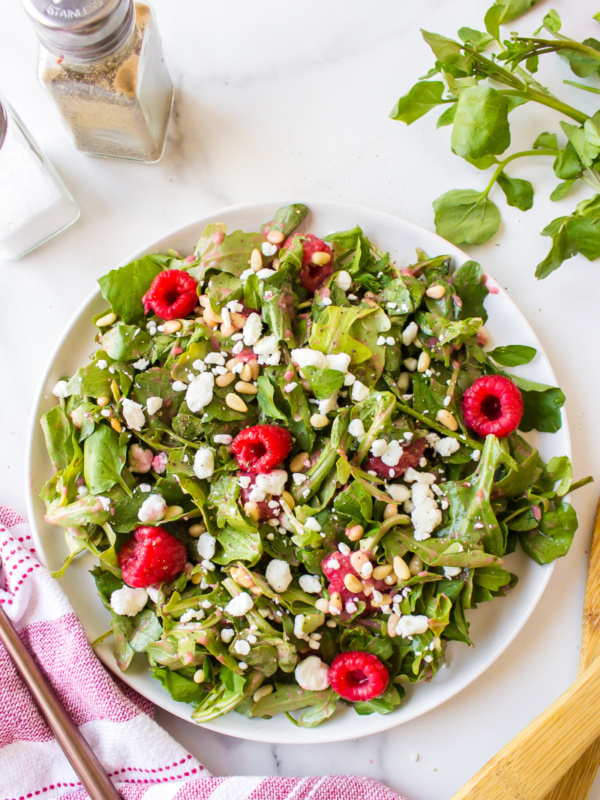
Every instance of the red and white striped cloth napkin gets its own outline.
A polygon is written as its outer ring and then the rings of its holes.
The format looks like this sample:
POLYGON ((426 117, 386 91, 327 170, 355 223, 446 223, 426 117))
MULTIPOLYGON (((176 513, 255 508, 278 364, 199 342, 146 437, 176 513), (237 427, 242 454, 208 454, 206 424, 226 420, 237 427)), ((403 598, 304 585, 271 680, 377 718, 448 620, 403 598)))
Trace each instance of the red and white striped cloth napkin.
MULTIPOLYGON (((152 720, 152 705, 107 672, 90 647, 80 623, 59 586, 38 561, 28 525, 13 511, 0 505, 0 601, 24 641, 37 660, 69 712, 93 748, 125 800, 319 800, 401 800, 397 794, 373 779, 348 776, 331 776, 312 778, 256 777, 212 777, 204 767, 152 720)), ((88 796, 16 672, 4 648, 0 644, 0 800, 28 800, 32 798, 85 800, 88 796)))

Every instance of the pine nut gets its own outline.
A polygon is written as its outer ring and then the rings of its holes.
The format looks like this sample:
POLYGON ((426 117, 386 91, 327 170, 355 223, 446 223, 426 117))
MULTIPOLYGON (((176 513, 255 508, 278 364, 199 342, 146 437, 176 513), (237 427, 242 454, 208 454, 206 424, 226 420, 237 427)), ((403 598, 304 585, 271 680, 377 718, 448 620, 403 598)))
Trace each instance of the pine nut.
POLYGON ((188 534, 194 538, 198 538, 202 533, 206 532, 206 526, 202 523, 198 523, 191 525, 188 529, 188 534))
POLYGON ((429 287, 426 291, 425 294, 429 297, 433 299, 441 299, 446 293, 446 288, 442 285, 438 284, 429 287))
POLYGON ((422 373, 429 368, 431 361, 430 355, 426 351, 422 351, 418 359, 417 364, 417 368, 418 372, 422 373))
POLYGON ((194 573, 191 578, 191 582, 195 585, 197 585, 201 583, 202 579, 203 576, 199 573, 194 573))
POLYGON ((294 499, 292 495, 287 491, 284 491, 281 496, 281 499, 284 500, 290 509, 291 510, 293 510, 296 504, 294 499))
POLYGON ((204 670, 201 668, 194 673, 193 679, 195 683, 200 684, 204 682, 205 678, 204 670))
POLYGON ((393 565, 394 571, 399 581, 405 581, 411 578, 411 574, 410 569, 402 557, 396 555, 393 560, 393 565))
POLYGON ((225 367, 230 371, 232 371, 235 366, 240 363, 240 359, 236 357, 230 359, 226 362, 225 367))
POLYGON ((258 702, 261 699, 271 694, 274 690, 273 684, 268 684, 261 687, 254 693, 253 698, 254 702, 258 702))
POLYGON ((382 595, 381 604, 382 606, 389 605, 391 604, 392 600, 392 599, 391 595, 386 593, 382 595))
POLYGON ((115 418, 111 418, 110 420, 110 424, 113 429, 114 430, 118 433, 122 433, 122 427, 119 421, 115 418))
POLYGON ((96 322, 96 327, 106 327, 112 324, 116 321, 117 317, 114 312, 108 312, 108 313, 99 318, 96 322))
POLYGON ((233 410, 243 413, 247 412, 248 408, 244 401, 237 395, 233 393, 229 393, 226 397, 225 401, 228 407, 229 407, 233 410))
POLYGON ((253 501, 249 501, 244 504, 244 511, 254 522, 258 522, 260 515, 260 511, 257 503, 253 501))
POLYGON ((240 381, 235 384, 235 390, 241 394, 252 395, 258 394, 258 387, 252 384, 247 382, 240 381))
POLYGON ((316 608, 323 613, 327 613, 329 610, 329 601, 325 598, 318 598, 315 603, 316 608))
POLYGON ((329 420, 326 415, 320 414, 313 414, 310 418, 310 424, 315 428, 319 429, 325 427, 329 424, 329 420))
POLYGON ((256 380, 259 376, 260 372, 260 366, 257 359, 254 359, 249 362, 251 371, 251 376, 252 380, 256 380))
POLYGON ((174 333, 182 328, 182 325, 180 321, 176 319, 166 321, 164 324, 164 332, 168 334, 174 333))
POLYGON ((252 250, 250 258, 250 267, 254 272, 258 272, 262 268, 263 264, 261 252, 256 248, 252 250))
POLYGON ((383 515, 384 521, 398 515, 398 506, 392 503, 388 503, 385 507, 383 515))
POLYGON ((236 380, 236 375, 230 372, 223 375, 216 376, 215 383, 218 387, 223 387, 227 386, 235 380, 236 380))
POLYGON ((267 241, 273 244, 280 244, 285 238, 283 233, 279 231, 275 230, 270 230, 266 237, 267 241))
POLYGON ((251 368, 249 363, 245 363, 239 375, 240 379, 245 382, 251 381, 252 377, 252 373, 251 368))
POLYGON ((242 567, 233 567, 230 572, 230 574, 234 581, 245 588, 250 588, 256 585, 251 575, 242 567))
POLYGON ((290 472, 295 473, 302 472, 305 467, 305 462, 308 458, 308 452, 301 452, 293 458, 290 462, 290 472))
POLYGON ((344 584, 347 589, 351 592, 355 593, 359 593, 363 591, 363 586, 361 582, 355 575, 351 573, 347 573, 344 579, 344 584))
POLYGON ((362 550, 359 550, 352 553, 350 557, 350 563, 355 571, 360 574, 365 564, 370 563, 370 560, 366 552, 362 550))
POLYGON ((373 575, 372 577, 376 580, 383 580, 390 575, 393 569, 392 564, 385 564, 376 567, 373 571, 373 575))
POLYGON ((215 313, 209 304, 204 311, 204 319, 206 323, 212 327, 216 327, 216 326, 221 324, 222 320, 221 316, 215 313))
POLYGON ((163 518, 164 521, 168 521, 168 520, 181 515, 183 512, 183 508, 177 504, 172 506, 168 506, 165 510, 163 518))
POLYGON ((238 330, 244 327, 247 319, 246 316, 238 312, 230 312, 230 318, 232 326, 235 326, 238 330))
POLYGON ((407 393, 410 386, 410 382, 411 380, 409 372, 401 372, 397 382, 397 387, 401 393, 407 393))
POLYGON ((389 586, 392 586, 396 584, 397 580, 397 578, 394 573, 392 573, 384 579, 385 584, 389 586))
POLYGON ((352 526, 348 527, 345 532, 346 537, 351 541, 357 541, 361 539, 364 533, 364 529, 362 525, 357 524, 352 526))
POLYGON ((423 570, 424 564, 420 556, 415 554, 412 557, 408 565, 411 576, 417 575, 423 570))
POLYGON ((106 396, 102 396, 97 398, 96 402, 98 406, 103 407, 109 404, 110 402, 110 397, 106 396))
POLYGON ((362 586, 363 593, 365 597, 369 597, 372 595, 374 587, 371 580, 367 580, 363 581, 362 586))
POLYGON ((440 423, 452 431, 456 431, 458 428, 458 424, 453 414, 445 409, 440 409, 437 413, 436 418, 440 423))
POLYGON ((387 633, 390 638, 397 636, 396 630, 398 623, 400 620, 400 616, 394 613, 389 616, 387 627, 387 633))
POLYGON ((342 606, 342 598, 339 592, 333 592, 330 597, 329 604, 329 610, 331 614, 331 608, 333 608, 339 612, 341 612, 342 606))
POLYGON ((313 253, 311 260, 312 263, 318 266, 323 266, 327 264, 331 261, 331 254, 323 251, 313 253))

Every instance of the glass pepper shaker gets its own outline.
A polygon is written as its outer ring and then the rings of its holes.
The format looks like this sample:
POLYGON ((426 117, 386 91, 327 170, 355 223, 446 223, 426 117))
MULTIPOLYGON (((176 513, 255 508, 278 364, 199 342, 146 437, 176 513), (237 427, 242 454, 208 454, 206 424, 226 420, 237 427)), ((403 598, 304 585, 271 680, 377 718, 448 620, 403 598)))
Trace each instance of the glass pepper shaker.
POLYGON ((0 259, 16 260, 73 224, 79 217, 80 211, 72 196, 52 166, 39 150, 27 130, 9 106, 0 102, 0 259))
POLYGON ((24 7, 33 21, 40 43, 38 78, 71 130, 77 149, 93 155, 151 162, 157 162, 163 154, 173 99, 173 87, 165 61, 153 10, 144 3, 126 0, 23 0, 24 7))

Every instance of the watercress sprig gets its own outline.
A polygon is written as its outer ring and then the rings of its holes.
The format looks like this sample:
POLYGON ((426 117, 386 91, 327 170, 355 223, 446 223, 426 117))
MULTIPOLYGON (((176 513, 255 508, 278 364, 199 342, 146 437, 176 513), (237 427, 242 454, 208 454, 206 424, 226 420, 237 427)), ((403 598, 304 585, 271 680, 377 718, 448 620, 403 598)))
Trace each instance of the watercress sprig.
MULTIPOLYGON (((598 194, 579 203, 571 214, 555 219, 544 228, 542 235, 552 238, 550 252, 536 267, 537 278, 545 278, 566 260, 579 253, 591 261, 600 256, 600 110, 591 116, 561 100, 535 78, 541 56, 554 52, 566 60, 576 76, 583 79, 600 75, 600 42, 592 37, 579 42, 561 33, 561 19, 554 9, 545 16, 542 27, 529 37, 513 32, 507 40, 501 40, 500 25, 516 18, 533 6, 538 0, 499 0, 485 14, 485 32, 463 27, 458 32, 459 41, 425 31, 423 37, 435 55, 435 67, 398 100, 390 116, 409 125, 436 107, 444 107, 436 127, 452 125, 451 150, 480 170, 494 169, 484 189, 456 189, 444 193, 433 202, 436 232, 455 243, 482 244, 497 233, 501 220, 500 211, 489 194, 496 185, 503 191, 508 205, 526 212, 534 203, 534 190, 530 181, 507 174, 507 166, 518 159, 537 157, 551 158, 554 173, 560 181, 549 197, 554 201, 561 199, 579 182, 589 185, 598 194), (539 103, 556 111, 565 140, 560 144, 557 133, 541 132, 529 148, 503 156, 511 145, 510 115, 514 108, 529 102, 539 103), (442 80, 429 80, 438 73, 442 80)), ((599 94, 599 88, 566 79, 567 84, 599 94)), ((593 17, 600 22, 600 13, 593 17)))

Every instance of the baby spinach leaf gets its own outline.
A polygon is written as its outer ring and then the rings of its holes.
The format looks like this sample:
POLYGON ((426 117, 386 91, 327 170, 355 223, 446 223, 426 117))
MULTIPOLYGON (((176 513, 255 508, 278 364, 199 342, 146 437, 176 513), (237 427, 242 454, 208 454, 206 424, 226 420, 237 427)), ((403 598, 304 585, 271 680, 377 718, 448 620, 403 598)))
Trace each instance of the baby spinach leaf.
POLYGON ((518 429, 525 432, 535 429, 541 432, 548 432, 553 433, 560 429, 562 425, 561 409, 566 399, 564 393, 558 388, 536 383, 517 376, 507 376, 517 385, 521 392, 524 404, 524 413, 518 429))
POLYGON ((99 494, 110 489, 117 483, 122 483, 121 473, 126 461, 127 445, 120 442, 120 437, 114 430, 107 425, 100 425, 95 430, 84 442, 84 474, 86 485, 92 494, 99 494))
POLYGON ((500 215, 496 206, 487 196, 475 190, 452 190, 441 195, 434 202, 436 232, 441 236, 456 244, 464 243, 475 244, 482 244, 492 237, 499 229, 500 221, 500 215))
POLYGON ((510 345, 506 346, 498 347, 493 350, 488 352, 488 355, 497 363, 503 366, 511 367, 523 365, 528 363, 535 357, 537 350, 532 347, 521 345, 510 345))
POLYGON ((126 323, 135 323, 144 317, 144 310, 142 298, 148 290, 153 280, 163 270, 152 255, 147 255, 105 275, 98 280, 102 295, 110 304, 114 312, 126 323))
POLYGON ((131 361, 146 356, 149 352, 152 346, 151 336, 136 326, 120 323, 102 335, 102 346, 107 355, 112 359, 119 361, 131 361))
POLYGON ((173 670, 166 667, 154 667, 151 674, 167 689, 173 699, 179 702, 192 703, 200 703, 207 693, 206 689, 203 684, 194 683, 193 677, 196 667, 194 667, 188 670, 190 674, 186 676, 186 670, 173 670))
POLYGON ((55 470, 59 471, 66 468, 71 462, 74 456, 73 435, 73 426, 62 405, 58 405, 49 410, 40 420, 45 439, 47 450, 55 470))
POLYGON ((344 375, 341 371, 326 368, 304 367, 302 371, 308 382, 315 397, 319 400, 325 400, 329 398, 344 385, 344 375))
POLYGON ((570 547, 577 525, 575 511, 568 503, 558 502, 552 510, 544 513, 538 529, 526 531, 519 535, 521 545, 526 553, 539 564, 546 564, 566 555, 570 547))
POLYGON ((485 283, 485 278, 482 268, 477 262, 467 261, 457 269, 453 276, 454 288, 462 302, 459 312, 460 318, 479 317, 485 322, 488 317, 484 302, 489 293, 485 283))

